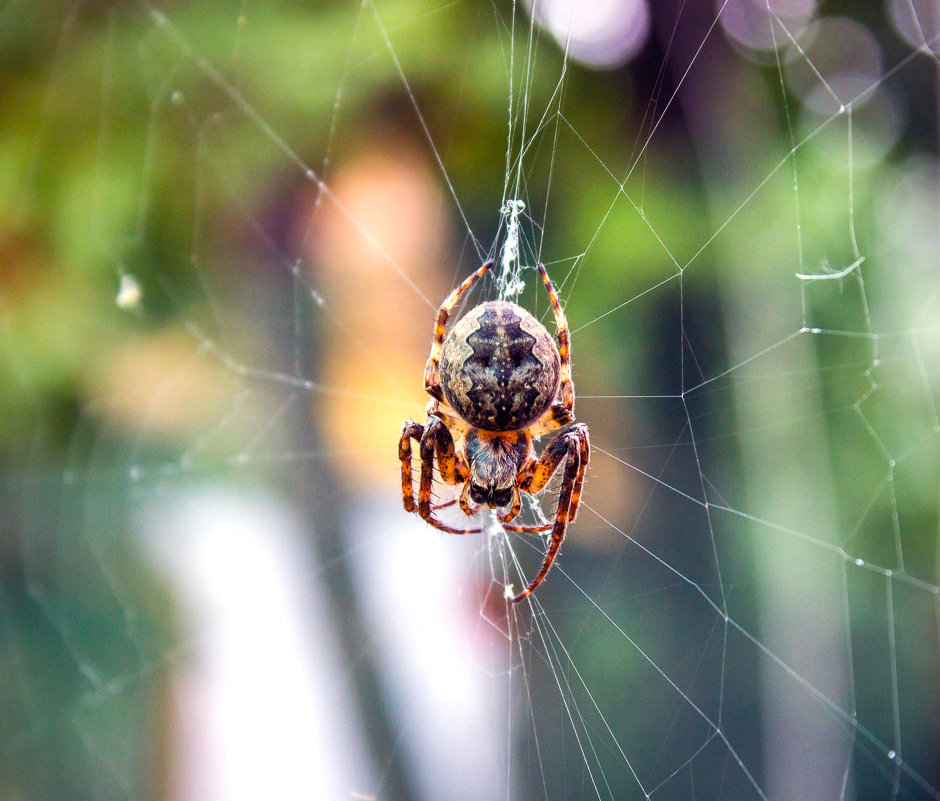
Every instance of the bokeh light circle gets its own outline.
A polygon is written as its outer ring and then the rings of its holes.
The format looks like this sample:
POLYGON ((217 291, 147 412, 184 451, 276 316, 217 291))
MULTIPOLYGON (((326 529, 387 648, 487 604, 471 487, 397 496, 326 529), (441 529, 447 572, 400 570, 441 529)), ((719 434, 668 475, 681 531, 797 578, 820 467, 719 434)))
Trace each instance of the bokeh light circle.
POLYGON ((812 22, 788 47, 790 54, 785 72, 785 80, 788 87, 808 107, 818 114, 826 116, 836 113, 850 103, 856 106, 868 101, 872 94, 871 88, 877 85, 882 76, 883 70, 881 49, 873 34, 862 24, 844 17, 829 17, 812 22))
POLYGON ((723 29, 731 42, 748 58, 759 61, 768 61, 768 56, 779 50, 786 56, 790 51, 785 48, 791 41, 791 37, 797 36, 815 17, 818 5, 816 0, 717 0, 716 9, 723 29))
POLYGON ((911 46, 918 49, 923 48, 940 57, 940 4, 935 0, 888 0, 887 5, 888 16, 897 34, 911 46))
POLYGON ((527 3, 534 21, 551 34, 562 48, 566 49, 569 58, 587 67, 598 69, 614 69, 629 61, 644 45, 650 33, 651 19, 647 0, 533 0, 527 3))

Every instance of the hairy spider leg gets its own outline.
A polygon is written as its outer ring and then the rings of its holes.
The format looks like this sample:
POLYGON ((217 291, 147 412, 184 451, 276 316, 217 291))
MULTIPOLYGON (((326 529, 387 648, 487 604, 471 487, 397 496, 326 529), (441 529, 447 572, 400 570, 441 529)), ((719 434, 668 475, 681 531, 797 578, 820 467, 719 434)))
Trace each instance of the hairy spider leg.
POLYGON ((579 423, 579 427, 583 428, 583 435, 579 434, 581 467, 579 471, 573 488, 569 516, 569 522, 573 522, 576 519, 580 504, 583 483, 586 470, 590 457, 590 445, 587 427, 579 423))
POLYGON ((564 438, 571 433, 579 441, 579 457, 581 461, 581 469, 572 488, 570 516, 568 521, 574 521, 580 502, 584 474, 590 458, 590 447, 588 430, 586 424, 578 423, 562 434, 555 437, 547 447, 540 458, 531 462, 520 474, 518 482, 521 489, 531 494, 537 494, 547 485, 567 451, 564 438))
POLYGON ((427 422, 420 442, 422 461, 426 455, 433 469, 433 457, 436 455, 438 469, 442 480, 449 484, 456 485, 466 480, 469 476, 469 470, 463 467, 457 455, 452 434, 442 419, 432 415, 427 422))
POLYGON ((553 284, 543 264, 539 263, 538 269, 550 298, 553 308, 556 323, 560 364, 560 378, 559 389, 561 398, 553 403, 537 420, 528 427, 528 432, 533 439, 570 424, 574 419, 575 392, 572 378, 570 333, 565 315, 553 284))
POLYGON ((424 432, 424 426, 414 421, 406 421, 403 426, 399 444, 399 456, 401 464, 401 478, 404 509, 408 512, 416 512, 416 507, 414 497, 412 468, 412 456, 411 439, 420 440, 424 432))
MULTIPOLYGON (((551 466, 547 448, 541 459, 533 459, 520 473, 516 484, 531 494, 536 494, 544 488, 557 468, 559 459, 551 466)), ((572 491, 568 522, 574 522, 579 507, 584 476, 590 456, 589 439, 586 426, 579 424, 571 430, 583 429, 583 435, 577 434, 580 444, 579 458, 582 462, 572 491)), ((506 530, 523 533, 538 533, 550 530, 554 527, 554 523, 533 526, 503 525, 506 530)), ((558 437, 553 443, 563 438, 558 437)))
POLYGON ((573 411, 575 400, 575 392, 572 378, 570 332, 566 318, 556 291, 544 265, 539 262, 538 269, 550 298, 556 323, 560 364, 560 382, 561 402, 552 406, 560 405, 559 412, 565 412, 567 419, 560 423, 558 427, 565 424, 573 419, 573 411))
POLYGON ((418 500, 418 515, 439 529, 454 534, 482 533, 482 528, 455 528, 436 519, 433 514, 431 500, 434 460, 436 455, 439 473, 443 481, 452 484, 458 484, 468 477, 459 462, 456 452, 452 435, 443 420, 437 417, 431 417, 425 427, 420 442, 420 459, 421 465, 418 500))
POLYGON ((403 503, 406 511, 411 512, 417 511, 420 517, 435 527, 448 533, 458 534, 481 533, 481 528, 461 529, 452 527, 438 520, 433 514, 433 510, 450 504, 443 504, 439 507, 432 507, 430 500, 435 452, 438 458, 439 471, 443 480, 455 485, 466 479, 461 477, 462 467, 457 459, 451 434, 439 418, 433 418, 427 427, 410 420, 404 423, 399 445, 399 455, 401 463, 403 503), (419 441, 421 461, 418 504, 415 503, 412 470, 412 439, 419 441), (435 422, 439 423, 445 434, 441 434, 435 422))
POLYGON ((535 577, 524 590, 511 599, 516 604, 529 595, 542 583, 549 571, 563 542, 569 523, 577 513, 577 507, 574 503, 575 495, 580 499, 580 489, 589 457, 589 442, 587 428, 584 424, 577 424, 571 429, 559 435, 551 442, 520 487, 525 491, 534 493, 543 489, 564 458, 565 469, 556 508, 550 543, 544 557, 542 566, 535 577))
POLYGON ((550 530, 554 527, 554 523, 549 523, 538 525, 520 525, 508 524, 507 521, 501 519, 501 524, 505 530, 520 533, 541 533, 550 530))
POLYGON ((420 458, 421 466, 418 499, 418 515, 441 530, 456 534, 481 533, 483 528, 455 528, 436 519, 432 514, 431 499, 434 461, 436 456, 439 472, 442 480, 450 484, 458 484, 467 478, 460 469, 452 435, 447 427, 440 418, 432 417, 426 425, 420 441, 420 458))
POLYGON ((494 262, 490 259, 471 275, 445 299, 438 312, 430 354, 425 368, 425 390, 440 401, 444 400, 439 381, 439 365, 442 353, 446 326, 450 314, 460 297, 480 278, 493 267, 494 262))

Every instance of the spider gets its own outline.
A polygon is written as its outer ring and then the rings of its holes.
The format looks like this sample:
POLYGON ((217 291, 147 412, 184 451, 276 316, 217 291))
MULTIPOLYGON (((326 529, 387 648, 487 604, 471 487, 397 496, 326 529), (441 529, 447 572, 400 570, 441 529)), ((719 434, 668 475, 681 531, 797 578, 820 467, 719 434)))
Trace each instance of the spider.
POLYGON ((526 588, 511 599, 515 604, 532 593, 546 577, 558 553, 570 522, 576 518, 589 451, 588 426, 574 422, 573 410, 575 398, 570 361, 570 334, 558 296, 543 264, 537 266, 552 303, 558 336, 558 346, 543 325, 524 309, 508 301, 488 301, 473 308, 460 319, 445 339, 445 329, 453 307, 469 288, 494 266, 489 260, 449 294, 438 311, 432 344, 424 375, 425 389, 431 397, 424 426, 411 420, 404 423, 399 444, 404 507, 440 530, 455 534, 481 533, 482 528, 456 528, 438 520, 434 512, 458 501, 431 504, 434 459, 443 482, 463 486, 459 496, 460 509, 470 517, 484 506, 497 510, 497 517, 506 530, 533 534, 552 531, 540 570, 526 588), (552 524, 528 526, 511 524, 522 508, 521 492, 536 494, 544 488, 564 460, 565 467, 552 524), (412 472, 412 438, 419 443, 420 477, 416 503, 412 472), (542 435, 564 427, 544 449, 540 457, 534 457, 532 441, 542 435))

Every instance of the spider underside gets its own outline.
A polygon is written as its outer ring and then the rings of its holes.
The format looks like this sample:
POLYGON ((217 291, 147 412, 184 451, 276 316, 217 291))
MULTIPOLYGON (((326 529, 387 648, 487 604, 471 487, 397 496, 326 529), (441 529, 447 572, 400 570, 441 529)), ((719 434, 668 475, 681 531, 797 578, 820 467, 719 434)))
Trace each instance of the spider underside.
POLYGON ((547 575, 559 551, 569 523, 575 519, 590 451, 587 425, 573 422, 575 393, 571 375, 569 329, 556 292, 543 264, 537 267, 550 297, 557 328, 558 345, 543 326, 523 308, 505 301, 491 301, 476 306, 461 318, 445 339, 445 329, 452 310, 463 294, 494 265, 489 260, 448 295, 438 312, 430 354, 425 371, 425 389, 431 397, 424 426, 411 420, 404 423, 399 444, 404 508, 442 531, 457 534, 481 533, 481 528, 455 528, 436 518, 435 511, 454 502, 433 505, 431 499, 435 464, 443 482, 463 486, 459 498, 460 509, 470 517, 484 505, 499 510, 496 515, 506 530, 534 534, 551 531, 541 569, 523 591, 511 598, 516 603, 531 594, 547 575), (535 494, 543 490, 563 461, 564 470, 553 522, 542 526, 512 525, 522 506, 521 493, 535 494), (417 503, 414 496, 412 469, 412 438, 419 443, 420 473, 417 503), (532 445, 533 438, 563 428, 536 458, 532 445))

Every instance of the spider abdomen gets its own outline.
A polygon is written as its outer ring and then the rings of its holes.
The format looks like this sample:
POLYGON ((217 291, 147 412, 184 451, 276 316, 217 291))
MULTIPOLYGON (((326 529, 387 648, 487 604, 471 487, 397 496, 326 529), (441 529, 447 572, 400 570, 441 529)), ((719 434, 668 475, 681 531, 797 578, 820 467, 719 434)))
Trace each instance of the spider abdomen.
POLYGON ((514 303, 503 301, 490 301, 471 309, 456 325, 444 341, 440 364, 441 388, 447 401, 461 417, 474 426, 485 430, 504 431, 522 428, 537 419, 554 401, 560 382, 560 358, 556 344, 544 326, 528 312, 514 303))

